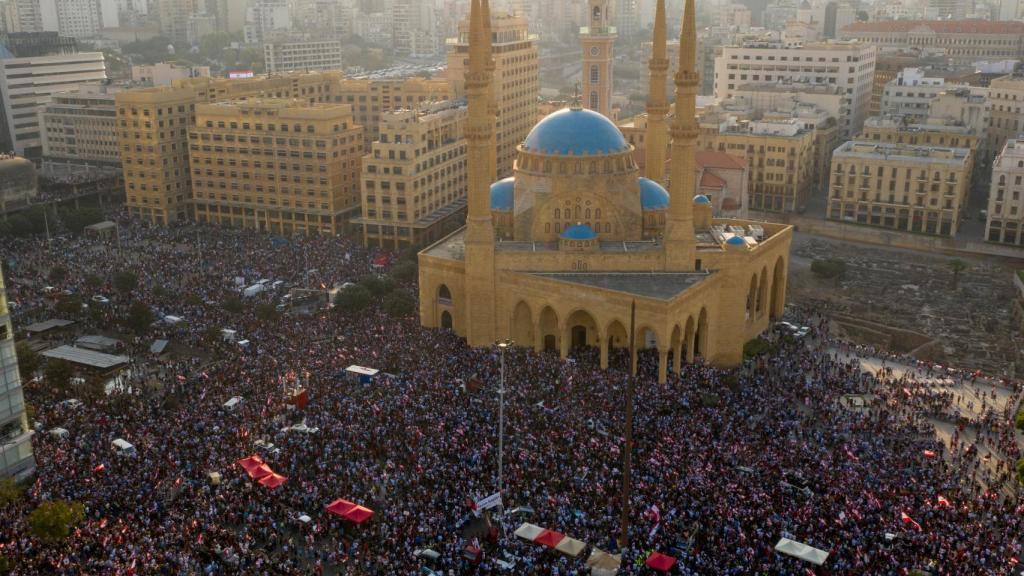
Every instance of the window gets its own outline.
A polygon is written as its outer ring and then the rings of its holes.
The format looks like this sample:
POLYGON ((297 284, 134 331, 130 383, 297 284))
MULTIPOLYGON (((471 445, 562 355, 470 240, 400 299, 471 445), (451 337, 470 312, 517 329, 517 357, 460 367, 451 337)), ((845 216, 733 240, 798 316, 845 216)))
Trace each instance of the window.
POLYGON ((599 80, 599 69, 597 65, 591 65, 590 70, 590 83, 597 83, 599 80))
POLYGON ((599 102, 598 95, 596 91, 592 91, 590 94, 590 108, 596 110, 599 106, 599 102))

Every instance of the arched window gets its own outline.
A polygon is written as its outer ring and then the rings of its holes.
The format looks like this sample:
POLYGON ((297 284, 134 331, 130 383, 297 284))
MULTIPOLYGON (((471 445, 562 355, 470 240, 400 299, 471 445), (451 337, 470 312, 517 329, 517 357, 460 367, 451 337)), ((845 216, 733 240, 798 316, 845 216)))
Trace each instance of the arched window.
POLYGON ((554 212, 554 217, 556 220, 560 219, 561 215, 561 213, 560 209, 556 208, 554 212))
POLYGON ((585 218, 589 220, 591 217, 591 209, 589 208, 588 207, 585 211, 585 218))
POLYGON ((610 233, 610 223, 606 222, 604 225, 604 232, 607 233, 605 234, 610 233))
POLYGON ((601 217, 601 210, 602 209, 598 208, 596 209, 595 210, 595 218, 599 220, 601 217))
POLYGON ((449 289, 446 285, 442 284, 438 290, 438 300, 450 302, 452 299, 451 293, 449 289))

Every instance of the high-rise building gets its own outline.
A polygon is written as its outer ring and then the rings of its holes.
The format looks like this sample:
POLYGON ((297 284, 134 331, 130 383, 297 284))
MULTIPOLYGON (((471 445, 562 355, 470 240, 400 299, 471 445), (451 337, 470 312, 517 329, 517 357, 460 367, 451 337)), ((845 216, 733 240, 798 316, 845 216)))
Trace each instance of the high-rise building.
POLYGON ((868 116, 877 116, 882 114, 882 99, 887 83, 895 78, 903 69, 918 66, 942 66, 947 64, 948 60, 945 55, 940 55, 934 52, 930 53, 915 49, 887 49, 876 53, 875 69, 872 84, 872 93, 868 112, 868 116))
POLYGON ((189 132, 189 153, 194 211, 197 221, 285 234, 298 232, 335 234, 346 228, 349 219, 359 208, 359 165, 363 150, 361 128, 354 123, 350 107, 346 104, 297 102, 289 99, 254 99, 196 105, 195 126, 189 132))
POLYGON ((467 110, 463 102, 450 101, 421 107, 417 110, 402 110, 383 114, 379 137, 362 161, 362 217, 352 221, 362 227, 364 245, 397 250, 432 243, 460 226, 465 218, 466 196, 466 142, 464 138, 467 110))
POLYGON ((928 0, 926 16, 935 19, 957 21, 966 19, 969 7, 969 3, 961 0, 928 0))
POLYGON ((101 85, 90 86, 86 85, 73 92, 56 93, 40 111, 40 123, 43 153, 43 173, 49 177, 66 176, 89 172, 121 172, 121 166, 117 134, 115 97, 116 89, 101 85))
POLYGON ((992 81, 989 86, 989 99, 991 107, 987 150, 990 156, 1001 151, 1008 140, 1024 132, 1024 74, 1017 73, 1003 76, 992 81))
POLYGON ((847 115, 837 118, 841 135, 845 138, 857 133, 867 115, 870 102, 875 60, 875 47, 855 42, 816 42, 793 47, 780 42, 751 41, 738 46, 724 46, 715 62, 714 95, 720 99, 733 98, 740 86, 755 82, 799 82, 837 85, 845 91, 847 115))
POLYGON ((252 0, 247 10, 244 31, 245 42, 249 44, 261 44, 271 41, 277 34, 291 30, 290 14, 286 0, 252 0))
POLYGON ((267 74, 277 74, 286 72, 299 71, 309 72, 316 71, 342 70, 342 44, 340 40, 299 40, 264 43, 264 61, 267 74))
MULTIPOLYGON (((502 177, 511 174, 518 147, 536 121, 536 108, 539 95, 539 73, 537 35, 529 33, 525 19, 507 15, 495 15, 491 22, 495 82, 492 88, 497 107, 496 145, 497 149, 497 174, 502 177)), ((462 98, 467 96, 464 77, 468 65, 469 43, 469 22, 463 21, 459 26, 459 38, 449 41, 448 64, 448 78, 451 83, 451 93, 453 98, 462 98)))
POLYGON ((28 425, 15 348, 14 333, 10 319, 2 271, 0 269, 0 478, 5 477, 26 478, 35 471, 35 463, 31 441, 32 432, 28 425))
POLYGON ((991 185, 988 202, 985 238, 989 241, 1013 245, 1024 246, 1024 134, 1020 137, 1008 139, 993 163, 991 185))
POLYGON ((971 64, 980 60, 998 60, 1010 58, 1024 59, 1024 22, 1007 22, 976 20, 939 20, 929 21, 900 20, 896 21, 861 22, 853 23, 839 30, 839 38, 859 41, 876 46, 880 49, 892 48, 940 49, 945 51, 954 64, 971 64))
POLYGON ((580 29, 580 40, 583 54, 582 73, 582 87, 581 96, 584 107, 598 112, 610 118, 613 89, 613 75, 614 61, 613 52, 617 31, 616 27, 612 25, 611 2, 607 0, 589 0, 587 26, 580 29))
POLYGON ((174 42, 180 42, 184 43, 188 41, 190 17, 201 10, 199 0, 157 0, 156 4, 161 34, 165 36, 174 42))
POLYGON ((957 230, 960 212, 966 203, 970 177, 970 149, 963 148, 917 146, 905 144, 889 144, 851 140, 838 147, 833 155, 827 213, 829 219, 864 224, 898 230, 953 237, 957 230))

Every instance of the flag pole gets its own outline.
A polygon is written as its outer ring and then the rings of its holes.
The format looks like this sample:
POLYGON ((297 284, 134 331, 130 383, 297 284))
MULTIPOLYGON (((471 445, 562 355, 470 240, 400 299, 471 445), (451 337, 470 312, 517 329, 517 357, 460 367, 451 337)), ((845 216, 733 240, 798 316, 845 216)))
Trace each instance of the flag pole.
POLYGON ((635 323, 636 307, 634 299, 631 305, 630 328, 629 346, 630 350, 630 372, 626 379, 625 420, 625 447, 623 453, 623 478, 622 485, 620 531, 619 542, 620 550, 628 544, 629 517, 630 511, 631 473, 631 461, 633 438, 633 412, 634 378, 637 368, 637 361, 635 345, 636 328, 635 323))

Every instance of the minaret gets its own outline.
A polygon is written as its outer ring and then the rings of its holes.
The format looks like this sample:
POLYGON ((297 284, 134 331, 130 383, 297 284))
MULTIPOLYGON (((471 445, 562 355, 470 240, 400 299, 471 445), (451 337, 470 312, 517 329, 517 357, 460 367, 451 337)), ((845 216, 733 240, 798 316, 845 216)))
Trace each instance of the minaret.
POLYGON ((696 96, 699 79, 696 69, 696 33, 694 0, 686 0, 679 46, 679 68, 675 77, 675 94, 676 110, 670 131, 671 141, 671 175, 670 200, 666 222, 665 243, 666 271, 691 271, 695 269, 696 246, 693 221, 693 209, 695 156, 698 127, 696 120, 696 96))
POLYGON ((494 231, 490 208, 490 185, 493 181, 494 133, 494 118, 491 114, 490 100, 492 75, 489 70, 490 40, 484 21, 484 14, 489 13, 488 0, 472 0, 470 15, 469 50, 469 63, 465 76, 465 90, 468 103, 468 116, 466 129, 468 172, 468 207, 464 255, 465 277, 465 332, 467 343, 472 346, 488 346, 494 343, 494 313, 495 297, 494 274, 494 231))
POLYGON ((652 56, 649 62, 649 92, 647 104, 647 121, 645 143, 645 177, 663 184, 665 174, 664 167, 666 154, 668 131, 664 121, 669 110, 669 106, 666 93, 668 68, 665 0, 657 0, 653 33, 652 56))
POLYGON ((495 85, 498 81, 495 77, 496 64, 493 54, 493 42, 492 23, 488 0, 484 0, 480 3, 485 36, 487 40, 485 44, 487 52, 486 61, 486 69, 490 79, 488 87, 488 114, 491 118, 493 124, 492 131, 492 141, 489 147, 490 155, 488 167, 489 183, 498 181, 497 168, 497 128, 498 108, 495 85))
POLYGON ((617 35, 616 30, 611 24, 611 0, 589 0, 587 21, 589 25, 581 29, 580 39, 583 53, 582 72, 582 96, 583 106, 609 117, 611 113, 611 106, 613 73, 613 46, 617 35))

